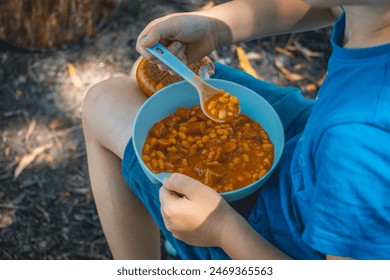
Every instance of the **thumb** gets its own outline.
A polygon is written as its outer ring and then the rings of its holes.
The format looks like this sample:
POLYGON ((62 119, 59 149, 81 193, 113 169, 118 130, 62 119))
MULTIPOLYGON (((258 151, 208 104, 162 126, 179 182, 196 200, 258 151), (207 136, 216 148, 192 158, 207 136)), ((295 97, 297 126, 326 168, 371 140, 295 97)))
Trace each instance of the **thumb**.
POLYGON ((163 184, 165 188, 169 190, 177 193, 180 195, 187 197, 189 199, 193 198, 199 191, 201 188, 205 188, 209 189, 210 188, 206 186, 200 182, 188 176, 182 174, 176 173, 175 173, 165 179, 164 178, 163 184))

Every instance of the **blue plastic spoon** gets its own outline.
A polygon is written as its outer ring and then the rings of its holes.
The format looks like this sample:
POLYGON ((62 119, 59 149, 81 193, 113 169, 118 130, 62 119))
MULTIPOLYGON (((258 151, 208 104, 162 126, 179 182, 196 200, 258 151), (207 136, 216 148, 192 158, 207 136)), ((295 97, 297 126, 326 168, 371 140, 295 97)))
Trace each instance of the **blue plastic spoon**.
MULTIPOLYGON (((158 43, 154 46, 146 49, 157 58, 172 70, 178 75, 194 86, 197 91, 199 95, 201 107, 202 110, 207 117, 217 122, 224 122, 224 120, 218 119, 210 115, 204 107, 205 101, 212 96, 219 93, 219 90, 205 82, 165 47, 162 44, 158 43)), ((240 113, 238 111, 237 115, 240 113)))

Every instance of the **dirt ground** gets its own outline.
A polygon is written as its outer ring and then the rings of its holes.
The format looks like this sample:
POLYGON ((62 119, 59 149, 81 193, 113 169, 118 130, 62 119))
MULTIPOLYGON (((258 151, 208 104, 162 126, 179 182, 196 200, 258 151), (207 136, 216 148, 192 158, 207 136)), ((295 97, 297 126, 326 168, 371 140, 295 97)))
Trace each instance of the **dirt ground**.
MULTIPOLYGON (((112 259, 96 211, 88 177, 85 145, 81 125, 81 113, 83 100, 89 87, 99 81, 115 76, 128 74, 138 55, 135 49, 135 42, 138 34, 151 19, 174 12, 198 9, 199 5, 181 5, 179 0, 164 4, 159 4, 134 12, 134 7, 125 7, 108 21, 94 37, 72 45, 66 45, 47 50, 20 50, 0 41, 0 230, 0 259, 112 259)), ((314 98, 326 72, 327 60, 330 53, 329 36, 330 28, 299 34, 276 36, 219 49, 210 55, 212 59, 236 67, 240 67, 236 51, 238 46, 242 47, 257 73, 267 80, 280 85, 300 87, 307 98, 314 98)), ((169 257, 164 252, 162 258, 169 257)))

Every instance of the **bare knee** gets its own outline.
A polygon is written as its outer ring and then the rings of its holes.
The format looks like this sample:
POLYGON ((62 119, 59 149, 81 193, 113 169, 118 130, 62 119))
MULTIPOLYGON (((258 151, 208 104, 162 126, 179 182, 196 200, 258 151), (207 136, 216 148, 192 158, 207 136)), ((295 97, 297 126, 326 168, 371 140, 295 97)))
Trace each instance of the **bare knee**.
POLYGON ((98 83, 89 89, 85 98, 83 108, 82 118, 84 134, 86 138, 87 142, 92 140, 97 142, 106 148, 112 148, 127 142, 131 135, 132 120, 140 107, 147 98, 140 91, 134 79, 133 79, 127 77, 118 77, 109 79, 98 83))
POLYGON ((120 96, 126 94, 131 82, 127 77, 116 77, 97 83, 89 89, 84 100, 82 116, 82 120, 84 133, 90 136, 96 136, 101 133, 110 133, 110 124, 116 116, 119 110, 120 104, 119 105, 120 96), (126 93, 122 92, 126 90, 126 93))
POLYGON ((104 103, 104 99, 108 99, 110 98, 109 94, 106 89, 106 85, 109 81, 103 81, 96 84, 89 89, 84 100, 83 108, 82 113, 82 122, 84 133, 87 137, 92 136, 96 131, 97 125, 96 125, 99 121, 101 114, 98 113, 102 111, 102 103, 104 103))

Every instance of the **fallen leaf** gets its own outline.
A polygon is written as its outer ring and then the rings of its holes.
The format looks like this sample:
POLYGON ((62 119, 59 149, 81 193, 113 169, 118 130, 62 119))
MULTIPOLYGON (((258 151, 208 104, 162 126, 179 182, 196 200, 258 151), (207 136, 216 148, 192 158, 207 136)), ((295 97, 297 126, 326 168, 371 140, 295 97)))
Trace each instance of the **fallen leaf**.
POLYGON ((30 124, 25 135, 25 139, 26 143, 28 141, 36 126, 36 121, 37 120, 33 119, 30 124))
POLYGON ((214 5, 215 7, 215 3, 214 1, 210 1, 198 9, 198 11, 204 11, 209 9, 213 7, 214 5))
POLYGON ((16 100, 20 100, 23 96, 23 92, 19 89, 15 91, 15 98, 16 100))
POLYGON ((284 66, 280 58, 281 57, 275 57, 275 66, 283 73, 286 78, 287 79, 291 81, 300 81, 305 79, 303 76, 292 72, 285 67, 284 66))
POLYGON ((72 84, 78 88, 82 88, 83 86, 83 84, 80 78, 77 74, 75 68, 72 64, 68 64, 67 67, 68 71, 72 84))
POLYGON ((275 50, 278 52, 290 57, 293 57, 294 55, 293 53, 286 49, 279 47, 275 47, 275 50))
POLYGON ((70 145, 68 148, 69 151, 74 152, 78 151, 79 149, 80 148, 76 145, 70 145))
POLYGON ((4 151, 5 156, 8 158, 10 154, 11 150, 12 149, 8 146, 7 146, 4 151))
POLYGON ((248 54, 247 52, 247 56, 248 60, 257 60, 262 58, 262 55, 260 53, 254 52, 249 52, 248 54))
POLYGON ((50 164, 54 163, 55 161, 54 157, 50 155, 48 155, 44 158, 46 158, 46 162, 50 164))
POLYGON ((14 210, 9 210, 11 211, 4 211, 1 213, 0 214, 0 229, 3 228, 5 228, 11 225, 12 225, 13 221, 14 210))
POLYGON ((243 48, 239 46, 237 48, 237 55, 239 62, 240 67, 246 72, 251 75, 259 79, 265 80, 264 79, 264 78, 255 71, 255 70, 250 63, 248 58, 243 48))
POLYGON ((295 41, 294 39, 294 44, 299 52, 300 52, 304 55, 306 59, 311 60, 312 57, 322 57, 324 53, 312 51, 309 49, 301 45, 297 39, 295 41))
POLYGON ((69 118, 65 117, 66 118, 54 119, 48 124, 48 128, 53 129, 57 129, 64 126, 68 125, 71 121, 69 118))
POLYGON ((28 165, 30 165, 38 155, 44 152, 49 146, 48 143, 47 145, 43 145, 34 149, 31 153, 23 156, 20 160, 14 172, 14 179, 17 179, 18 177, 28 165))
POLYGON ((327 77, 327 73, 325 73, 316 83, 318 87, 320 87, 326 78, 327 77))
POLYGON ((316 84, 312 83, 305 85, 300 88, 304 91, 316 91, 318 88, 316 84))
POLYGON ((300 70, 306 67, 306 64, 304 63, 300 63, 293 66, 295 67, 292 67, 296 70, 300 70))
POLYGON ((36 205, 36 209, 42 213, 44 217, 47 221, 48 222, 50 222, 50 215, 45 209, 38 205, 36 205))

